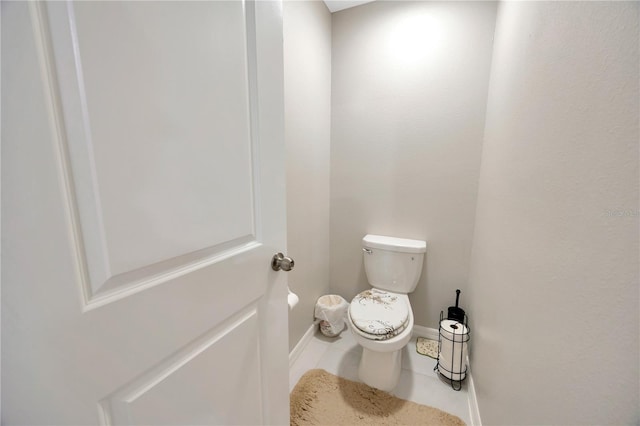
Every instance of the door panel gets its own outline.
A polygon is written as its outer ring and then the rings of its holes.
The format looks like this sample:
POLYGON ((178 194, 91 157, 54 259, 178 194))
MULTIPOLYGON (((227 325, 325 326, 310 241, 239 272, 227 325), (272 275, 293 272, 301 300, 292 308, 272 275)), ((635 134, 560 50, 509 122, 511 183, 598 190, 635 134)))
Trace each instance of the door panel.
POLYGON ((114 424, 178 425, 197 424, 245 424, 256 425, 262 422, 260 387, 255 385, 254 378, 260 376, 259 356, 256 331, 258 327, 257 309, 253 305, 248 311, 232 319, 176 355, 126 386, 120 391, 101 402, 101 406, 114 424), (232 383, 221 386, 218 378, 231 374, 237 378, 232 383), (244 401, 244 407, 238 411, 236 401, 244 401), (201 377, 204 370, 208 373, 201 377), (222 364, 217 360, 226 360, 222 364), (243 353, 241 358, 236 353, 243 353))
POLYGON ((249 82, 255 72, 249 65, 248 55, 255 55, 255 48, 248 50, 246 25, 254 9, 245 10, 243 2, 80 2, 72 6, 64 3, 51 3, 41 17, 51 32, 50 72, 60 81, 61 127, 67 128, 66 145, 69 153, 72 182, 78 199, 78 227, 82 236, 89 283, 86 288, 88 303, 96 296, 146 284, 195 261, 213 258, 256 241, 254 170, 255 145, 252 141, 250 103, 258 95, 249 91, 249 82))
POLYGON ((199 250, 254 236, 253 193, 245 16, 242 2, 198 2, 187 4, 171 2, 84 3, 74 5, 77 46, 76 68, 84 83, 78 90, 85 95, 83 117, 69 117, 69 120, 85 120, 86 136, 94 145, 95 185, 99 190, 109 264, 112 276, 199 250), (116 90, 104 90, 105 80, 116 90))
POLYGON ((282 21, 280 2, 154 2, 2 3, 2 422, 11 424, 256 424, 288 422, 286 275, 270 270, 271 255, 285 248, 282 92, 282 21))

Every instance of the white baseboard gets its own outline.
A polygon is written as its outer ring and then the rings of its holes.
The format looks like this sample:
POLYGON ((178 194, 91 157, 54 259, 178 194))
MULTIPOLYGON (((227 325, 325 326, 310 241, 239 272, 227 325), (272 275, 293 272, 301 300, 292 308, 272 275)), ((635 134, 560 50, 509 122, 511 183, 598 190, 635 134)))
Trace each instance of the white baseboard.
MULTIPOLYGON (((471 422, 471 426, 482 426, 480 415, 473 379, 471 372, 470 362, 468 356, 466 361, 468 366, 467 381, 467 386, 469 406, 468 406, 471 422)), ((416 336, 434 340, 439 340, 439 330, 418 325, 414 325, 413 330, 413 334, 416 336)))
POLYGON ((318 321, 314 321, 309 327, 308 329, 289 354, 289 369, 293 365, 315 333, 318 327, 318 321))
POLYGON ((414 325, 413 329, 413 333, 415 336, 422 337, 433 340, 438 340, 439 336, 439 333, 437 329, 430 328, 422 326, 416 325, 414 325))
POLYGON ((478 403, 475 390, 473 378, 471 373, 469 360, 467 356, 467 364, 469 369, 468 378, 468 393, 469 409, 471 424, 473 426, 482 426, 481 420, 478 403))

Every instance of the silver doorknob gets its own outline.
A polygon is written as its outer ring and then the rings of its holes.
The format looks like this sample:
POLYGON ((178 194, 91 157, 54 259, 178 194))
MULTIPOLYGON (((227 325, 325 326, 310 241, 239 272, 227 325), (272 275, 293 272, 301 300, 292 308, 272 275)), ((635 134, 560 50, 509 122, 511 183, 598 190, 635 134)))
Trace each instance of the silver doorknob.
POLYGON ((271 264, 272 269, 276 271, 282 270, 285 271, 290 271, 294 266, 294 260, 289 257, 284 256, 282 253, 278 253, 273 256, 271 264))

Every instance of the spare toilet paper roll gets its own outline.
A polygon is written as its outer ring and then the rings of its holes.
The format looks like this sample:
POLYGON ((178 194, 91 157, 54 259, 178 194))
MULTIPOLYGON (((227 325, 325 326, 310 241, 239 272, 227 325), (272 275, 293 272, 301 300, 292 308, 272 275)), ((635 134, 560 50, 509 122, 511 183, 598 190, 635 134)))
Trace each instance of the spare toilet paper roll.
POLYGON ((441 343, 438 361, 439 369, 440 373, 453 380, 462 380, 465 375, 463 374, 466 368, 467 347, 468 335, 468 329, 463 324, 450 320, 445 320, 441 322, 441 343))
POLYGON ((452 351, 451 347, 448 348, 444 346, 439 354, 438 363, 440 372, 447 377, 454 380, 460 380, 464 378, 464 373, 466 366, 466 358, 467 354, 466 345, 464 347, 458 346, 452 351))
POLYGON ((465 379, 466 377, 466 373, 464 369, 460 372, 458 373, 454 372, 453 373, 451 369, 446 367, 446 366, 439 363, 438 366, 438 370, 441 375, 452 380, 457 381, 461 381, 465 379))
POLYGON ((288 295, 287 299, 289 308, 289 310, 293 309, 298 303, 299 301, 299 297, 289 289, 288 290, 288 295))
POLYGON ((448 340, 458 342, 467 342, 469 335, 468 329, 465 325, 453 320, 443 320, 440 324, 440 331, 444 337, 448 340))

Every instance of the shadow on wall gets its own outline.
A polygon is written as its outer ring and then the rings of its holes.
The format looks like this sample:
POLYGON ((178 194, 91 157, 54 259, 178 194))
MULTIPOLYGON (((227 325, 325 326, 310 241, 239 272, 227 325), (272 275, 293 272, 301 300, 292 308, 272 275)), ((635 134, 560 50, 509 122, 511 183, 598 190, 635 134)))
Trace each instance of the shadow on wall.
MULTIPOLYGON (((332 237, 337 236, 360 234, 360 238, 347 239, 341 238, 341 244, 331 244, 330 265, 330 272, 331 292, 343 296, 347 301, 351 301, 354 296, 370 287, 367 280, 362 255, 362 239, 367 233, 362 225, 360 229, 354 230, 349 222, 340 220, 332 221, 341 215, 331 215, 331 223, 332 237), (357 262, 358 266, 352 265, 357 262)), ((332 201, 332 209, 347 214, 352 217, 363 217, 365 209, 361 207, 361 202, 354 198, 345 198, 332 201)))

